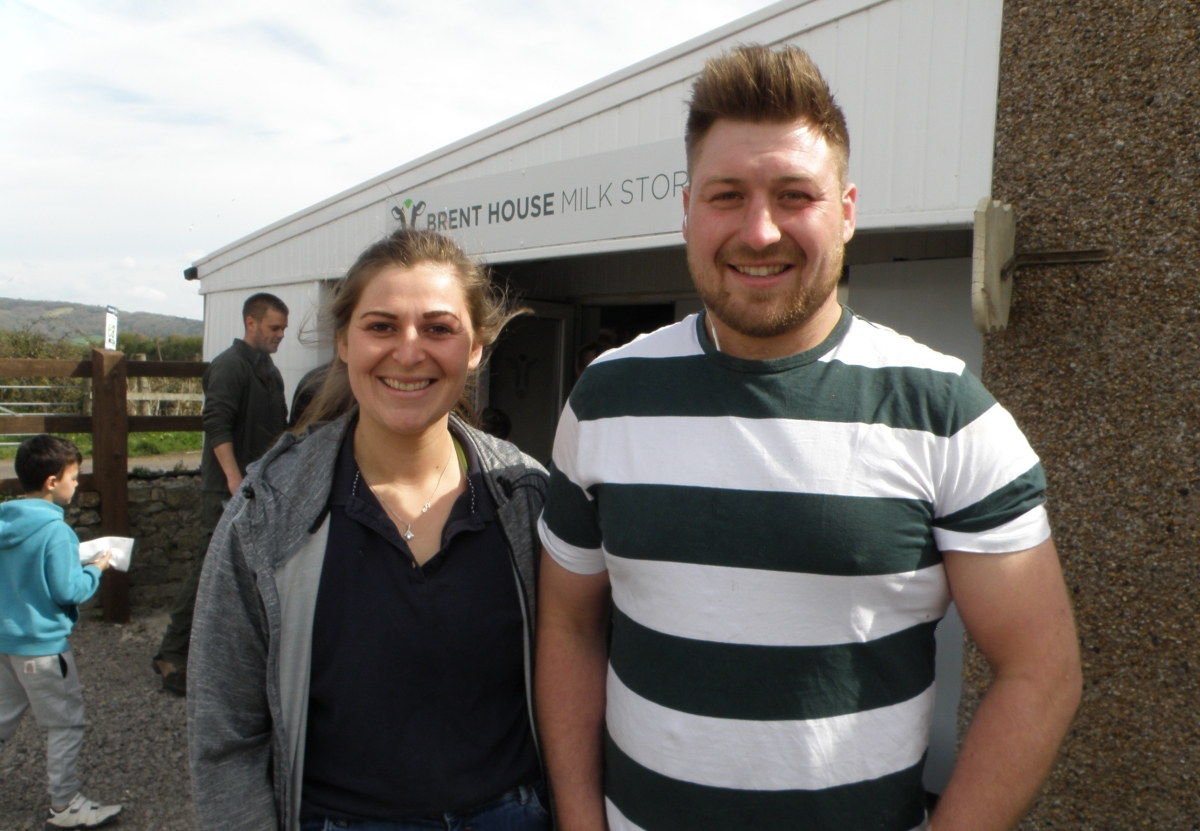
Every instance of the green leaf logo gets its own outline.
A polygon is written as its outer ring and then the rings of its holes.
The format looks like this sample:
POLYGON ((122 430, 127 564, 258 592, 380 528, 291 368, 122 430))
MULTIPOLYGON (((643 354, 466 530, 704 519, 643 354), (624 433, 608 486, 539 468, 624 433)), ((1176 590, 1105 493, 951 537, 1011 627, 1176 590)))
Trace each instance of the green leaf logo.
POLYGON ((404 204, 406 208, 410 208, 413 204, 411 199, 406 199, 408 200, 405 200, 404 204))

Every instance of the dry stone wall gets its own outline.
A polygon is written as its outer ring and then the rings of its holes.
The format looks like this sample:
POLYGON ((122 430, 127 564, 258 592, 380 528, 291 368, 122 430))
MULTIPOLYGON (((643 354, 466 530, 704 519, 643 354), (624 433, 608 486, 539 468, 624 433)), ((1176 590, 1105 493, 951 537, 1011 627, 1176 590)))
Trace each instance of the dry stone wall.
MULTIPOLYGON (((130 531, 136 542, 130 572, 130 601, 135 609, 168 606, 202 550, 200 476, 187 474, 165 476, 149 480, 133 478, 129 481, 130 531)), ((83 541, 104 535, 100 529, 100 493, 82 491, 67 509, 65 518, 83 541)))

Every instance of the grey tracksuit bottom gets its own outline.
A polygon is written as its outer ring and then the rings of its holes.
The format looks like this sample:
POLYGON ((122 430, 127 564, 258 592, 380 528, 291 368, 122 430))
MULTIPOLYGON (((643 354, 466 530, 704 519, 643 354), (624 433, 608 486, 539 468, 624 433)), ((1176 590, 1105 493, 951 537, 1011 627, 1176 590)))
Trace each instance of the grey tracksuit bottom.
POLYGON ((18 723, 30 708, 39 726, 48 731, 47 765, 51 803, 56 806, 67 805, 80 790, 78 761, 84 737, 84 710, 82 693, 73 653, 69 649, 61 654, 33 657, 0 653, 0 749, 15 734, 18 723))

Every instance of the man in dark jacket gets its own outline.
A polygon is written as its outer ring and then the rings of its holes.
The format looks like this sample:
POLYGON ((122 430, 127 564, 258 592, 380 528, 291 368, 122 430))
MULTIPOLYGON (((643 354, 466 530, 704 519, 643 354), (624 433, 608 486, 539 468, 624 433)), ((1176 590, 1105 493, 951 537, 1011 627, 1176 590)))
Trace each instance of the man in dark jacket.
MULTIPOLYGON (((202 529, 205 535, 205 550, 222 513, 224 504, 240 486, 248 465, 263 456, 287 426, 288 412, 282 377, 269 356, 277 351, 288 323, 288 307, 276 296, 260 292, 247 299, 242 309, 246 333, 212 361, 201 380, 205 397, 203 410, 204 444, 201 467, 202 477, 202 529)), ((171 620, 154 661, 154 670, 163 676, 163 688, 182 696, 186 690, 186 666, 196 592, 204 558, 202 554, 180 591, 171 612, 171 620)))

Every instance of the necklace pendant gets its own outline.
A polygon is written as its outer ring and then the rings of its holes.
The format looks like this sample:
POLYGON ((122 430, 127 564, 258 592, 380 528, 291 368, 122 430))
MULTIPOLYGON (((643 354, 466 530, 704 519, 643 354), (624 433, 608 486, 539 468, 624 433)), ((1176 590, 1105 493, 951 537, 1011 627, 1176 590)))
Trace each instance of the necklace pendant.
POLYGON ((406 540, 410 540, 414 538, 415 534, 411 530, 411 524, 406 530, 403 536, 406 540))

